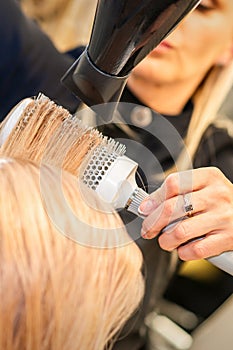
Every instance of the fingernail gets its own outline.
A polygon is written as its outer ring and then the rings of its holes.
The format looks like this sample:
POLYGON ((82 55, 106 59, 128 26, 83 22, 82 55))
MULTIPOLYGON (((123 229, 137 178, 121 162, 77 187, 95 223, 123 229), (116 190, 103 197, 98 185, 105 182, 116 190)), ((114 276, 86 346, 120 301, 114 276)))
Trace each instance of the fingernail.
POLYGON ((138 209, 139 214, 146 215, 150 213, 155 207, 155 205, 154 201, 153 201, 149 199, 148 200, 144 200, 140 205, 138 209))

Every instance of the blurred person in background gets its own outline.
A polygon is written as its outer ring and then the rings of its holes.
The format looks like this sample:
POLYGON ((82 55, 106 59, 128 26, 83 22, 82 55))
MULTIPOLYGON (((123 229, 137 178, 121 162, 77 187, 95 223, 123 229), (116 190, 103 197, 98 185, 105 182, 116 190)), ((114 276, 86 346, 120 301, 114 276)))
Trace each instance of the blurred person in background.
POLYGON ((29 17, 36 20, 41 27, 48 35, 59 51, 67 51, 79 45, 86 45, 89 39, 95 12, 97 0, 52 0, 48 1, 44 0, 20 0, 24 13, 29 17))
POLYGON ((14 105, 24 98, 36 95, 40 92, 42 92, 74 113, 79 104, 78 99, 70 92, 66 89, 60 81, 61 77, 75 60, 67 54, 60 53, 48 37, 38 26, 34 21, 24 16, 17 0, 10 0, 8 1, 0 1, 0 30, 2 34, 1 39, 0 52, 1 56, 0 65, 0 122, 6 115, 14 105))
MULTIPOLYGON (((120 101, 132 103, 131 113, 122 115, 128 128, 123 130, 120 124, 106 126, 104 132, 114 138, 118 137, 127 144, 127 155, 137 161, 147 175, 148 186, 151 193, 161 186, 167 176, 177 171, 182 172, 192 168, 215 167, 221 170, 223 175, 218 170, 208 169, 197 172, 190 172, 188 178, 190 183, 194 182, 194 190, 200 187, 204 190, 194 192, 193 199, 194 213, 203 210, 203 215, 196 216, 177 226, 177 231, 183 227, 189 227, 187 238, 194 238, 203 234, 209 236, 209 231, 215 230, 219 232, 224 230, 226 236, 230 237, 219 247, 220 234, 206 241, 206 245, 210 243, 211 247, 199 252, 199 256, 192 254, 185 256, 180 253, 185 250, 185 245, 177 249, 183 259, 201 258, 231 248, 232 234, 232 191, 233 171, 233 124, 218 113, 228 94, 233 82, 233 2, 229 0, 202 0, 195 10, 187 16, 171 34, 142 61, 134 68, 129 77, 126 87, 120 101), (133 144, 124 141, 132 138, 150 150, 154 157, 150 159, 133 144), (179 137, 174 134, 177 130, 179 137), (155 112, 161 113, 162 117, 155 112), (195 227, 191 228, 193 222, 195 227)), ((171 282, 165 294, 166 298, 196 313, 201 321, 210 315, 233 291, 233 280, 231 276, 207 263, 199 260, 192 268, 192 277, 188 273, 181 277, 177 274, 171 282)), ((136 240, 143 252, 148 274, 146 293, 147 305, 155 303, 156 298, 153 294, 153 285, 158 284, 157 277, 162 281, 166 280, 166 270, 164 266, 164 278, 153 273, 156 269, 160 254, 154 250, 157 242, 168 251, 174 250, 186 240, 184 229, 179 240, 176 236, 176 231, 161 235, 159 239, 155 238, 146 243, 142 239, 136 240)), ((155 199, 152 207, 148 209, 149 216, 143 223, 143 236, 148 231, 150 239, 176 216, 182 215, 184 206, 183 195, 178 202, 179 212, 170 204, 167 211, 162 211, 166 204, 163 196, 158 203, 155 199), (162 213, 161 219, 158 213, 162 213)), ((192 243, 192 246, 204 244, 205 240, 192 243)), ((163 188, 175 177, 171 175, 163 188)), ((165 194, 173 196, 176 189, 165 194)), ((181 183, 179 194, 183 191, 181 183)))
MULTIPOLYGON (((200 4, 178 27, 171 35, 154 50, 134 69, 129 78, 127 86, 120 101, 128 102, 135 106, 141 106, 140 113, 133 108, 130 114, 124 116, 128 130, 122 130, 118 124, 106 126, 104 133, 116 138, 135 139, 151 151, 157 159, 157 164, 147 161, 146 169, 148 186, 151 192, 161 185, 164 178, 169 174, 177 170, 185 170, 190 166, 183 155, 188 151, 195 167, 215 166, 221 169, 232 182, 232 139, 230 135, 231 128, 225 127, 224 122, 218 118, 218 111, 226 96, 232 83, 232 18, 233 4, 228 0, 211 1, 203 0, 200 4), (153 136, 159 128, 160 116, 151 110, 158 111, 178 133, 184 141, 185 148, 181 148, 180 139, 174 140, 173 147, 175 154, 169 154, 166 143, 170 137, 169 130, 165 130, 164 138, 161 142, 153 136), (148 119, 148 106, 151 112, 148 119)), ((118 343, 118 349, 141 349, 145 341, 143 337, 143 321, 146 314, 154 308, 159 296, 169 280, 168 267, 170 259, 170 254, 160 249, 156 239, 148 241, 141 238, 136 241, 143 252, 147 275, 146 295, 140 317, 137 316, 137 323, 129 336, 118 343)), ((220 292, 222 300, 218 298, 204 317, 220 304, 232 291, 232 283, 223 294, 223 284, 220 292)), ((136 160, 140 165, 140 158, 134 147, 127 146, 127 155, 136 160)), ((141 221, 135 228, 140 235, 141 221)), ((224 275, 223 280, 229 282, 228 276, 224 275)))

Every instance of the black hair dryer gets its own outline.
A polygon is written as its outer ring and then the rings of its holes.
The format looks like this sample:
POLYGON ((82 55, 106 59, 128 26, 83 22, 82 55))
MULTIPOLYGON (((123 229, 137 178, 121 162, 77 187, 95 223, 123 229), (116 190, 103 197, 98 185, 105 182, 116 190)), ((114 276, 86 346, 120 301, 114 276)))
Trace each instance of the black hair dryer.
POLYGON ((62 82, 80 99, 89 106, 110 102, 118 102, 127 80, 130 71, 180 23, 180 22, 201 0, 98 0, 92 32, 89 44, 86 49, 80 57, 71 67, 63 77, 62 82))

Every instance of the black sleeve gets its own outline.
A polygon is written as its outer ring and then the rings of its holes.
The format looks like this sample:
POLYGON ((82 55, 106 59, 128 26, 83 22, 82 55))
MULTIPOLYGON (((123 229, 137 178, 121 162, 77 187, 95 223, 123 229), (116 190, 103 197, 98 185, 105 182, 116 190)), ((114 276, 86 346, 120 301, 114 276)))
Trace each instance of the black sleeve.
POLYGON ((207 130, 203 137, 197 152, 195 159, 194 166, 195 168, 205 166, 214 166, 219 168, 232 183, 233 181, 233 138, 231 137, 226 129, 221 129, 211 125, 207 130))
POLYGON ((79 101, 74 95, 63 86, 60 80, 63 75, 72 64, 74 60, 71 56, 58 52, 52 43, 48 38, 39 28, 35 22, 25 17, 22 12, 16 0, 0 0, 0 30, 1 34, 0 51, 0 120, 4 118, 10 109, 19 101, 23 98, 36 95, 40 92, 42 92, 56 102, 72 112, 77 108, 79 101))

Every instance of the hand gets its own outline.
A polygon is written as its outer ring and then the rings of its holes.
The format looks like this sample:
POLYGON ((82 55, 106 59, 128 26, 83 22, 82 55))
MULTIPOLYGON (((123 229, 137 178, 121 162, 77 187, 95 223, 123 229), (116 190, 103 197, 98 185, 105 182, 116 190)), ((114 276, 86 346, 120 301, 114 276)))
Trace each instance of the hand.
POLYGON ((160 245, 164 250, 171 251, 177 248, 179 257, 183 260, 192 260, 204 258, 220 254, 225 251, 233 250, 233 185, 223 174, 219 169, 211 167, 186 171, 169 175, 159 189, 154 192, 145 200, 141 204, 139 208, 140 213, 146 216, 143 222, 141 234, 145 238, 149 239, 154 237, 161 233, 158 239, 160 245), (192 215, 188 217, 185 208, 187 201, 193 206, 192 215), (186 218, 176 223, 167 228, 165 227, 178 218, 186 218))

